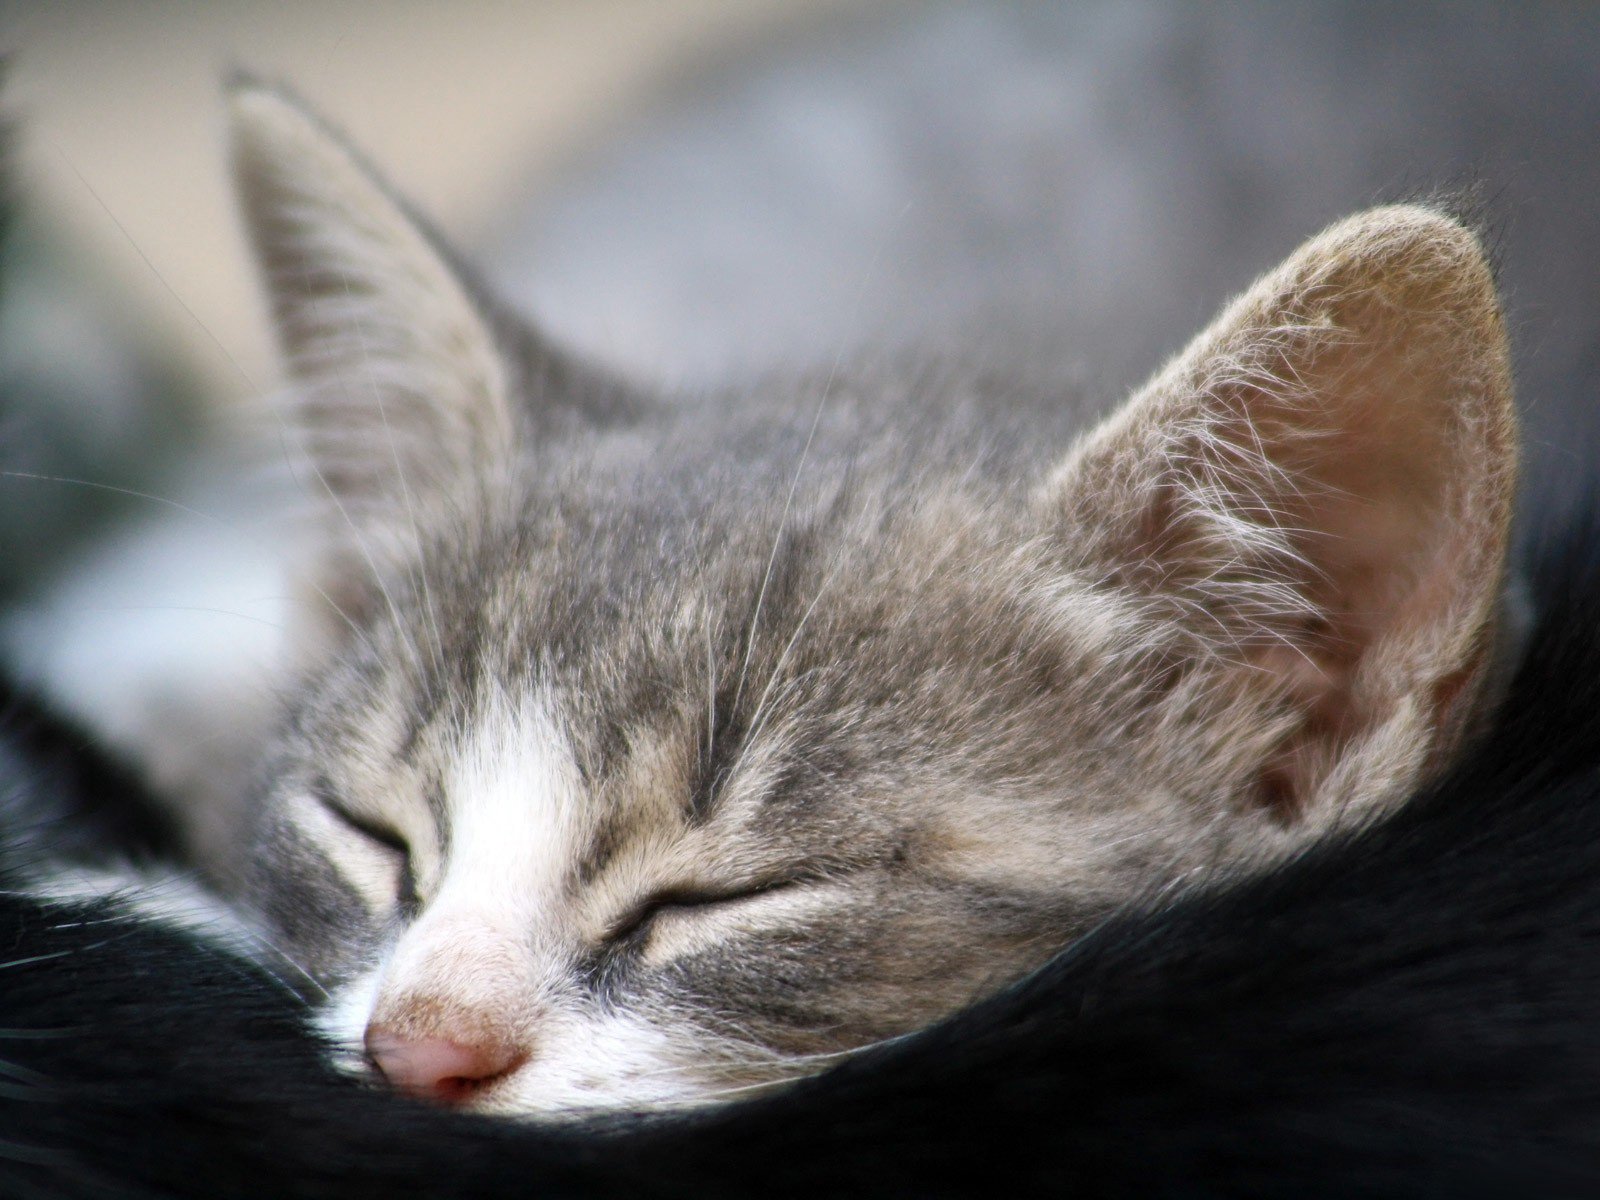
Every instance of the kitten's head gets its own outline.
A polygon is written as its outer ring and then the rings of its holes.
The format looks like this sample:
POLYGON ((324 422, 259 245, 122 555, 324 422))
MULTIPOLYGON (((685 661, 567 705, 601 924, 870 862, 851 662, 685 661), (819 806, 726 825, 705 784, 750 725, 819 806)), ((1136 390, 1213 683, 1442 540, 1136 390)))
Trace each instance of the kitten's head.
POLYGON ((235 158, 245 207, 297 387, 289 415, 327 519, 309 569, 326 618, 302 631, 303 667, 239 874, 280 941, 331 989, 325 1024, 375 1072, 416 1093, 493 1111, 550 1111, 712 1099, 813 1071, 853 1048, 915 1029, 1028 972, 1116 907, 1207 873, 1267 863, 1323 832, 1380 817, 1442 767, 1494 690, 1514 449, 1505 345, 1490 273, 1470 232, 1423 208, 1381 208, 1331 228, 1257 283, 1122 409, 1084 433, 1066 396, 979 370, 913 370, 755 387, 724 397, 650 397, 583 365, 504 316, 345 145, 282 93, 246 85, 233 93, 235 158))

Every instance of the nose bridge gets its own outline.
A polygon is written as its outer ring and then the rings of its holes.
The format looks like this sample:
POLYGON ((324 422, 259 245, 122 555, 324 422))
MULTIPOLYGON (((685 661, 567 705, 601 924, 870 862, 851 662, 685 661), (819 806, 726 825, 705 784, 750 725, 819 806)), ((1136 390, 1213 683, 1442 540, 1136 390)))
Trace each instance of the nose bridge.
POLYGON ((550 720, 548 706, 530 699, 512 708, 504 705, 479 716, 443 779, 450 827, 444 867, 417 920, 402 934, 383 972, 370 1024, 404 1037, 440 1039, 473 1045, 526 1041, 537 1011, 559 986, 569 931, 559 902, 576 840, 582 837, 575 768, 569 751, 550 720))
POLYGON ((440 913, 424 917, 402 938, 385 970, 370 1022, 409 1037, 447 1038, 454 1041, 515 1040, 524 1037, 542 990, 531 947, 515 932, 475 914, 440 913))
POLYGON ((471 905, 447 905, 422 917, 402 940, 387 968, 363 1038, 370 1062, 395 1088, 449 1105, 466 1101, 484 1089, 511 1075, 536 1052, 542 999, 533 959, 525 938, 493 911, 475 911, 471 905))
POLYGON ((447 855, 439 896, 472 895, 506 909, 555 896, 563 885, 566 866, 575 860, 582 829, 579 776, 571 750, 553 718, 550 698, 532 695, 514 706, 504 701, 487 704, 461 742, 443 780, 449 832, 447 855))

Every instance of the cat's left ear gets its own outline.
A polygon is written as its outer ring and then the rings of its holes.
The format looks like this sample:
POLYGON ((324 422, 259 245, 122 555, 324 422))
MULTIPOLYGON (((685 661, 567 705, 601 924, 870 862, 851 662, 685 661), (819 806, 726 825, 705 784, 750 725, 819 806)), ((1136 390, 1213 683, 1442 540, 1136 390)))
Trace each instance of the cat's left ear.
POLYGON ((1041 499, 1075 576, 1126 600, 1130 620, 1142 621, 1165 688, 1199 672, 1216 704, 1200 720, 1221 722, 1212 745, 1265 747, 1238 783, 1245 795, 1286 822, 1321 824, 1338 814, 1372 812, 1413 789, 1444 763, 1486 701, 1503 635, 1505 560, 1515 474, 1515 428, 1506 340, 1491 272, 1475 235, 1448 217, 1417 206, 1364 213, 1326 231, 1244 294, 1122 410, 1082 441, 1049 483, 1041 499))
POLYGON ((242 78, 229 88, 233 166, 247 230, 262 268, 280 342, 296 387, 289 415, 323 487, 366 537, 381 540, 387 516, 409 504, 465 503, 482 481, 504 468, 517 439, 508 367, 484 304, 474 293, 440 241, 349 144, 287 91, 242 78))

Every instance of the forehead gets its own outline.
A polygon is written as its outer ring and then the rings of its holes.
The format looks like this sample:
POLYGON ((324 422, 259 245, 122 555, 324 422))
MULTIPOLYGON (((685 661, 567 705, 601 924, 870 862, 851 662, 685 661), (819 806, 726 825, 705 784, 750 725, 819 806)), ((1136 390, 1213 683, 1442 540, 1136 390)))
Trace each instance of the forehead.
MULTIPOLYGON (((438 802, 453 763, 491 743, 512 755, 519 737, 561 744, 587 797, 663 807, 697 822, 750 775, 791 772, 777 792, 817 804, 868 774, 884 781, 1006 736, 1020 716, 1066 685, 1096 651, 1094 628, 1064 637, 1056 610, 1036 602, 1026 559, 1002 516, 979 503, 925 503, 905 508, 796 505, 783 530, 759 515, 723 536, 656 537, 644 548, 607 535, 575 537, 517 527, 475 553, 433 565, 429 589, 412 588, 398 620, 385 623, 363 665, 344 680, 351 736, 365 739, 375 760, 398 758, 425 773, 438 802)), ((968 755, 963 769, 976 772, 987 760, 968 755)))
POLYGON ((642 438, 626 453, 553 451, 548 461, 531 463, 514 514, 493 521, 479 513, 438 532, 411 571, 391 580, 368 644, 352 654, 336 687, 348 734, 375 763, 398 758, 442 817, 450 804, 449 772, 483 729, 533 727, 563 744, 587 804, 701 822, 744 783, 775 802, 837 807, 908 776, 1026 770, 1027 760, 1070 738, 1072 720, 1039 698, 1086 674, 1100 648, 1094 621, 1074 633, 1056 605, 1038 603, 1041 564, 1016 484, 1025 471, 1012 441, 909 436, 887 449, 824 429, 809 453, 804 438, 776 439, 761 458, 750 440, 678 456, 642 438), (1027 735, 1028 713, 1056 730, 1050 739, 1027 735), (753 454, 741 467, 728 464, 741 448, 753 454))

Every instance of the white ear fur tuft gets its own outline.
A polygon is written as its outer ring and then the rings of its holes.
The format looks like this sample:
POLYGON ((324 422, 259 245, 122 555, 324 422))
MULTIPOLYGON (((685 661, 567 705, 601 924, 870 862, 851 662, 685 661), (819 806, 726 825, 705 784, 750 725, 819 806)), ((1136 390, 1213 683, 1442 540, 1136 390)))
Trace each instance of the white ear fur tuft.
POLYGON ((1220 693, 1243 694, 1257 716, 1288 729, 1251 786, 1256 800, 1285 820, 1323 822, 1337 813, 1376 811, 1439 769, 1493 692, 1515 464, 1515 426, 1506 342, 1491 273, 1473 233, 1425 207, 1390 207, 1361 214, 1324 232, 1246 292, 1126 406, 1080 444, 1046 487, 1045 501, 1076 571, 1131 598, 1169 627, 1182 627, 1195 658, 1233 673, 1220 693))

